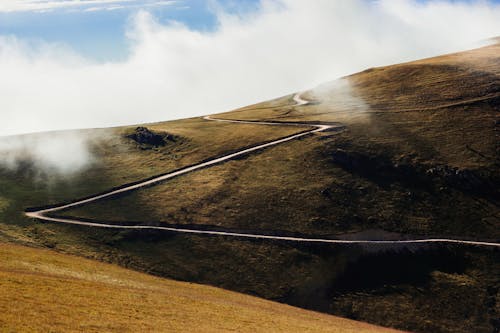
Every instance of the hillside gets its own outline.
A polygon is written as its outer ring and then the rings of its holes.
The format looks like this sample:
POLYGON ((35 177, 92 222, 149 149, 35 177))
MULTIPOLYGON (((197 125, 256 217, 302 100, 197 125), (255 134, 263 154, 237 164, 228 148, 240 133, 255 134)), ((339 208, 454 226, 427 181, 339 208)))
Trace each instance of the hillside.
MULTIPOLYGON (((500 70, 498 64, 499 47, 495 45, 483 49, 406 64, 370 70, 320 87, 303 95, 318 102, 312 106, 297 107, 285 106, 288 99, 265 104, 221 115, 230 119, 243 119, 304 122, 310 121, 341 122, 349 127, 340 135, 320 134, 320 138, 273 148, 276 154, 266 153, 249 157, 249 161, 236 161, 189 175, 176 186, 176 180, 153 188, 146 193, 135 193, 112 205, 105 201, 83 208, 82 216, 113 220, 129 220, 140 221, 142 216, 169 223, 185 223, 208 224, 215 219, 222 225, 237 228, 248 228, 248 220, 242 215, 248 215, 256 229, 273 229, 314 234, 333 234, 374 228, 414 234, 493 239, 499 239, 498 217, 499 179, 498 112, 500 97, 500 70), (342 202, 346 196, 353 200, 351 204, 342 202), (263 196, 258 189, 266 188, 263 196), (167 204, 156 204, 155 199, 167 204), (238 181, 227 181, 232 177, 238 181), (119 212, 112 207, 120 207, 119 212), (131 207, 130 211, 121 207, 131 207)), ((246 125, 232 124, 236 128, 246 125)))
MULTIPOLYGON (((389 239, 435 237, 497 241, 500 237, 499 166, 500 48, 498 44, 479 49, 415 62, 367 70, 303 93, 302 97, 314 102, 297 107, 292 95, 216 116, 228 119, 326 123, 342 123, 343 131, 325 131, 178 177, 160 184, 58 213, 93 220, 148 225, 178 226, 285 235, 350 239, 389 239)), ((161 147, 145 147, 126 138, 134 131, 134 127, 85 131, 103 139, 94 141, 93 150, 97 161, 83 172, 63 177, 47 172, 40 173, 29 162, 16 170, 2 169, 0 176, 0 240, 39 244, 169 278, 212 285, 310 309, 416 332, 490 332, 499 328, 500 253, 493 249, 456 245, 373 246, 308 244, 268 240, 249 240, 219 236, 199 236, 148 230, 142 231, 107 230, 32 221, 22 216, 21 212, 28 207, 57 203, 91 195, 116 186, 146 178, 259 143, 268 141, 302 131, 307 128, 210 122, 200 118, 145 125, 151 130, 172 135, 179 139, 161 147)))
POLYGON ((0 243, 0 286, 2 290, 0 297, 0 327, 2 331, 59 332, 79 331, 92 332, 134 332, 143 331, 166 332, 194 331, 201 332, 222 332, 226 331, 255 332, 396 332, 388 329, 304 310, 215 288, 157 278, 110 265, 44 250, 9 245, 0 243))

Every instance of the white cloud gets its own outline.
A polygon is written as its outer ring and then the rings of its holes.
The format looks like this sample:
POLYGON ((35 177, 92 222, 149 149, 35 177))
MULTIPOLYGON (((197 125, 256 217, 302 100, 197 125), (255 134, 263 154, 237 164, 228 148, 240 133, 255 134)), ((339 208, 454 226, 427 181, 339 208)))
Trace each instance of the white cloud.
POLYGON ((83 11, 87 12, 91 12, 103 10, 102 9, 101 7, 87 7, 89 8, 85 8, 83 11))
POLYGON ((28 11, 45 12, 60 9, 71 8, 76 9, 80 8, 85 11, 112 10, 132 7, 134 8, 138 7, 165 6, 178 2, 173 0, 169 1, 157 1, 123 0, 61 0, 57 1, 53 0, 1 0, 0 5, 0 12, 17 12, 28 11))
POLYGON ((94 138, 87 134, 79 134, 72 132, 52 132, 54 133, 34 134, 11 137, 0 137, 0 166, 15 169, 23 165, 29 165, 36 166, 39 175, 46 174, 70 174, 85 168, 93 163, 94 159, 89 147, 90 142, 96 142, 104 137, 94 138))
POLYGON ((142 11, 135 17, 128 33, 132 44, 130 54, 126 61, 114 63, 97 63, 84 59, 60 45, 30 46, 15 38, 0 38, 0 135, 55 129, 107 126, 173 119, 219 112, 304 89, 368 67, 377 66, 435 55, 467 48, 474 42, 500 34, 500 6, 484 3, 461 3, 446 1, 433 1, 423 4, 408 0, 383 0, 369 3, 361 0, 327 0, 301 1, 285 0, 280 2, 263 0, 261 10, 246 16, 231 15, 220 10, 217 14, 220 22, 216 31, 204 33, 193 31, 178 23, 160 24, 148 13, 142 11))

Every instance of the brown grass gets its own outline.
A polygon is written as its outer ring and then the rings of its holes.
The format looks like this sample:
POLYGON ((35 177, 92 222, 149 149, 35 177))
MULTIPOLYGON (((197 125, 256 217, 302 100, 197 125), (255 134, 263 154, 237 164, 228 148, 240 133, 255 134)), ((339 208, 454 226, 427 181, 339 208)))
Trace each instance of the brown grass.
POLYGON ((222 332, 227 331, 250 332, 388 332, 395 331, 349 320, 303 310, 216 288, 172 281, 153 277, 114 266, 48 251, 4 244, 0 244, 0 332, 181 332, 222 332))
MULTIPOLYGON (((223 114, 223 117, 238 119, 265 119, 293 121, 343 121, 347 126, 347 131, 339 135, 324 133, 266 150, 256 155, 198 172, 119 199, 92 204, 69 213, 88 218, 96 217, 108 220, 142 220, 172 223, 210 224, 250 229, 283 230, 326 235, 378 227, 399 232, 469 237, 498 237, 498 207, 488 199, 470 197, 460 191, 447 194, 442 198, 434 193, 426 194, 419 200, 409 201, 403 192, 413 191, 404 186, 398 189, 372 184, 384 180, 359 177, 332 165, 329 154, 337 148, 349 149, 366 155, 388 159, 392 163, 408 163, 411 167, 425 169, 438 164, 498 176, 498 134, 494 124, 498 117, 498 107, 487 104, 500 92, 498 53, 500 46, 495 45, 478 50, 365 71, 347 78, 347 82, 323 87, 319 95, 316 90, 305 94, 321 102, 313 106, 290 107, 290 96, 223 114), (370 217, 381 221, 376 225, 367 223, 370 217), (330 197, 322 195, 326 189, 331 193, 330 197), (450 207, 445 201, 458 203, 450 207), (435 211, 430 214, 429 205, 435 211)), ((213 124, 215 133, 220 124, 213 124)), ((225 126, 220 129, 226 134, 225 126)))
MULTIPOLYGON (((327 236, 374 229, 409 234, 413 237, 435 236, 480 239, 499 238, 500 215, 498 197, 488 192, 467 190, 427 175, 427 169, 438 166, 476 173, 492 184, 499 180, 498 99, 495 95, 500 91, 498 45, 482 49, 405 64, 368 70, 346 78, 343 84, 331 84, 307 93, 306 97, 318 100, 312 105, 293 107, 292 95, 227 113, 223 117, 238 119, 269 119, 285 121, 340 121, 348 126, 342 134, 321 133, 185 176, 111 200, 101 201, 66 213, 100 219, 189 224, 209 224, 223 227, 280 232, 284 231, 327 236), (365 172, 381 161, 389 166, 389 171, 368 173, 343 167, 332 158, 337 149, 365 156, 375 162, 365 164, 365 172), (395 165, 404 165, 410 177, 395 165)), ((142 150, 122 137, 130 128, 112 129, 112 138, 95 149, 100 163, 74 178, 55 182, 46 188, 23 174, 0 174, 0 188, 8 204, 0 218, 20 225, 0 225, 0 239, 35 243, 177 279, 208 284, 383 325, 424 332, 491 332, 498 319, 498 253, 478 248, 425 248, 407 252, 373 254, 371 249, 301 245, 289 243, 180 235, 167 233, 112 231, 39 223, 24 220, 19 213, 26 206, 70 199, 100 191, 112 186, 163 172, 250 144, 289 134, 295 128, 213 123, 195 119, 147 125, 157 131, 164 130, 183 137, 178 143, 158 149, 142 150), (380 267, 369 266, 375 259, 380 267), (343 289, 338 290, 340 281, 344 281, 343 289)))

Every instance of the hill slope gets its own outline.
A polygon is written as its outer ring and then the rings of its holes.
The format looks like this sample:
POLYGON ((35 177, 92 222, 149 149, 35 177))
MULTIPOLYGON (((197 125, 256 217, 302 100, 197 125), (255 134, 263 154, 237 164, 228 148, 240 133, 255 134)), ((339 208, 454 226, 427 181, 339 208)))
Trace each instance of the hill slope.
MULTIPOLYGON (((500 237, 499 170, 499 144, 500 46, 494 45, 477 50, 404 64, 373 69, 321 86, 302 95, 313 104, 296 106, 292 95, 220 115, 224 118, 283 121, 340 122, 347 127, 343 132, 324 132, 177 178, 162 184, 67 211, 63 214, 102 221, 184 226, 325 237, 376 239, 439 237, 496 240, 500 237)), ((0 238, 10 241, 35 243, 180 280, 209 284, 307 308, 418 332, 491 332, 499 327, 500 258, 498 251, 481 248, 454 246, 377 247, 318 245, 172 234, 163 232, 104 230, 54 224, 40 224, 22 217, 21 211, 27 207, 70 200, 187 165, 246 146, 288 135, 303 130, 289 127, 214 123, 199 118, 147 125, 153 131, 170 133, 180 139, 163 147, 145 147, 126 139, 134 128, 106 129, 106 139, 94 143, 95 163, 83 172, 64 177, 48 172, 40 173, 28 162, 17 170, 0 170, 0 238)))
MULTIPOLYGON (((498 201, 499 195, 499 134, 500 68, 497 55, 500 47, 495 45, 478 50, 384 68, 369 70, 320 87, 303 95, 317 102, 311 106, 293 107, 287 98, 220 115, 232 119, 242 119, 307 122, 343 122, 348 130, 338 134, 323 133, 317 138, 273 148, 273 153, 265 151, 244 161, 235 161, 187 176, 177 182, 165 184, 124 198, 114 204, 106 201, 83 208, 77 215, 108 220, 139 220, 146 215, 149 220, 182 223, 210 224, 215 218, 221 225, 237 228, 249 228, 248 219, 253 219, 252 228, 266 230, 285 230, 310 234, 335 234, 375 228, 413 234, 488 239, 499 239, 498 201), (228 207, 229 215, 219 207, 228 207), (351 202, 342 202, 347 196, 351 202)), ((238 131, 239 124, 232 125, 238 131)))
POLYGON ((215 288, 160 279, 114 266, 52 252, 0 243, 0 312, 0 328, 4 331, 16 331, 45 332, 49 331, 122 332, 152 331, 159 332, 185 331, 212 332, 234 331, 249 332, 396 332, 391 330, 353 321, 303 310, 215 288))

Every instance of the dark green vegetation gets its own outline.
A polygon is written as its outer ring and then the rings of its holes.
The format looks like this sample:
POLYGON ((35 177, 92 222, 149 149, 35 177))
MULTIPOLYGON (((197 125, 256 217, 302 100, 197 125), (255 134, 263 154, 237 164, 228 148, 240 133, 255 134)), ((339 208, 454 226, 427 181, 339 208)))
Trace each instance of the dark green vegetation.
MULTIPOLYGON (((64 212, 68 215, 100 220, 127 221, 148 224, 188 224, 242 230, 321 236, 348 235, 343 237, 375 238, 436 236, 461 239, 498 240, 500 236, 499 179, 500 46, 496 45, 472 51, 394 66, 372 69, 308 92, 304 96, 315 101, 313 105, 294 107, 290 96, 220 115, 225 118, 300 121, 339 121, 347 126, 343 133, 326 132, 269 149, 263 152, 184 176, 159 185, 64 212)), ((392 327, 423 332, 491 332, 499 329, 500 256, 498 250, 458 246, 372 247, 315 245, 180 235, 161 232, 114 231, 38 223, 24 219, 20 212, 24 207, 67 200, 95 193, 110 187, 158 174, 245 146, 283 136, 301 129, 273 126, 224 124, 192 119, 146 126, 156 132, 170 133, 180 139, 146 150, 124 137, 135 129, 121 129, 107 132, 109 138, 95 145, 98 162, 84 173, 64 178, 50 177, 51 182, 36 180, 30 168, 1 172, 0 213, 5 222, 0 228, 0 236, 7 240, 37 243, 166 277, 214 285, 291 304, 392 327)))

